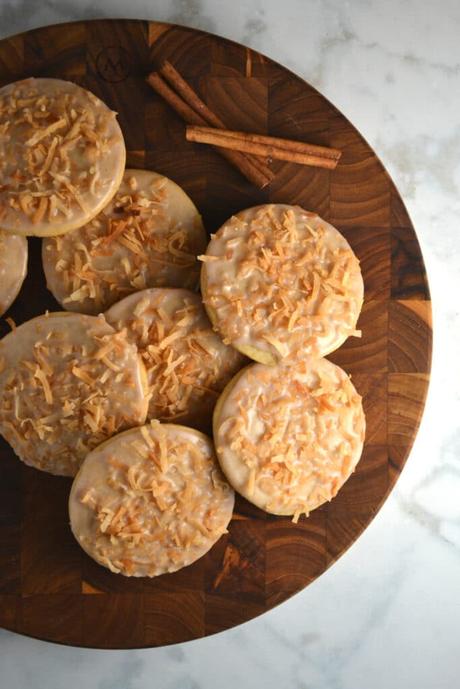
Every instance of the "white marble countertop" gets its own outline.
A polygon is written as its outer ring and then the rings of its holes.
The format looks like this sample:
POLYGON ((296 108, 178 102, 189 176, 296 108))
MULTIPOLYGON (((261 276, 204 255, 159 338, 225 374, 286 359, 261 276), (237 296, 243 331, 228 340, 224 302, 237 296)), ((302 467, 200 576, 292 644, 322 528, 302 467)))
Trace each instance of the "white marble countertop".
POLYGON ((45 0, 0 0, 0 37, 45 24, 83 18, 114 16, 167 20, 209 30, 247 44, 290 67, 324 93, 358 127, 383 160, 407 204, 425 254, 434 304, 435 338, 432 385, 421 430, 398 486, 367 531, 339 562, 303 592, 259 619, 214 637, 172 647, 143 651, 88 651, 51 645, 0 631, 0 685, 6 689, 76 689, 83 685, 88 689, 260 689, 453 689, 459 685, 460 557, 460 359, 457 354, 460 341, 460 236, 458 228, 460 209, 460 6, 457 0, 258 0, 234 2, 227 0, 45 0))

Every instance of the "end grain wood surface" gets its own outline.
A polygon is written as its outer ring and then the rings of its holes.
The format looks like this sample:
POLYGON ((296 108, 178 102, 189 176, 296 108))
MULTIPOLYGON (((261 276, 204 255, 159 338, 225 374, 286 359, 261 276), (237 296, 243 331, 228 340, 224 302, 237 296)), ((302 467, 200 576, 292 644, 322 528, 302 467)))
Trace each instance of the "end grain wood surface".
MULTIPOLYGON (((368 430, 363 456, 355 472, 335 499, 295 525, 287 518, 268 516, 238 497, 229 531, 204 558, 180 572, 152 579, 128 579, 101 568, 82 552, 71 535, 67 512, 68 480, 45 475, 20 463, 6 443, 0 440, 0 626, 34 637, 62 643, 101 648, 152 647, 210 635, 251 619, 283 601, 312 582, 350 546, 376 514, 395 483, 409 453, 423 410, 429 377, 431 352, 431 305, 425 270, 415 231, 395 187, 377 156, 352 125, 318 92, 288 70, 245 47, 193 29, 145 21, 103 20, 46 27, 0 41, 0 85, 32 75, 70 79, 91 90, 117 111, 128 149, 128 166, 154 169, 181 184, 202 212, 206 228, 211 233, 236 210, 268 201, 302 205, 334 224, 349 241, 361 261, 365 285, 365 303, 359 323, 363 339, 351 339, 329 358, 347 370, 364 399, 368 430), (338 148, 344 153, 335 171, 272 162, 275 178, 268 188, 261 191, 253 187, 211 149, 185 141, 184 124, 145 83, 145 75, 164 58, 170 60, 229 128, 264 133, 338 148)), ((30 240, 29 274, 20 295, 8 314, 19 323, 57 305, 46 288, 41 266, 39 240, 30 240)), ((9 329, 2 319, 0 336, 9 329)))

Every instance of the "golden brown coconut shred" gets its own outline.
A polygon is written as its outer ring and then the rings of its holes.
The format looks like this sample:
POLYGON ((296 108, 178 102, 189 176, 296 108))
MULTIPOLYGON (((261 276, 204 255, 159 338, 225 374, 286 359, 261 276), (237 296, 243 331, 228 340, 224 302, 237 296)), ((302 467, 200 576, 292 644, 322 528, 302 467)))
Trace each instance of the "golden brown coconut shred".
MULTIPOLYGON (((80 98, 69 92, 59 94, 43 92, 33 80, 25 80, 17 83, 13 89, 0 94, 0 179, 4 181, 0 186, 0 199, 36 225, 46 217, 51 224, 71 217, 78 205, 86 214, 87 209, 81 194, 90 191, 93 195, 99 192, 100 182, 96 165, 107 153, 114 142, 107 134, 109 124, 116 114, 106 110, 98 112, 90 107, 84 107, 80 98), (94 164, 86 171, 87 161, 92 160, 94 164)), ((96 104, 101 102, 87 91, 88 102, 96 104)))
POLYGON ((315 215, 296 207, 273 204, 243 211, 226 222, 217 234, 213 235, 206 255, 198 257, 204 262, 206 285, 205 303, 215 313, 216 323, 225 341, 236 346, 246 344, 269 351, 278 359, 290 356, 296 357, 305 353, 323 354, 321 340, 331 343, 343 336, 361 334, 354 328, 362 303, 362 285, 358 260, 342 236, 315 215))
POLYGON ((127 576, 153 576, 172 571, 189 564, 205 553, 226 530, 233 507, 233 493, 221 474, 214 456, 210 440, 192 430, 153 421, 151 425, 135 429, 112 439, 105 447, 96 449, 89 457, 73 486, 70 501, 70 510, 72 529, 78 541, 92 557, 115 573, 122 573, 127 576))
POLYGON ((194 421, 200 428, 207 428, 206 418, 210 416, 217 397, 230 379, 243 364, 244 358, 231 347, 225 346, 213 330, 198 296, 186 290, 164 289, 152 289, 129 297, 112 307, 106 314, 107 321, 119 329, 126 328, 128 336, 137 346, 147 372, 149 391, 149 417, 165 420, 180 419, 181 423, 194 421))
MULTIPOLYGON (((146 404, 139 376, 139 366, 135 350, 127 341, 123 333, 115 333, 103 320, 99 323, 82 323, 82 330, 95 328, 100 331, 89 334, 84 343, 77 334, 77 342, 72 341, 71 325, 67 336, 59 320, 51 315, 40 319, 43 335, 37 332, 35 343, 17 358, 11 349, 13 342, 7 340, 17 335, 24 341, 24 328, 36 327, 33 321, 18 328, 0 343, 0 352, 9 366, 0 373, 0 431, 23 461, 42 470, 61 475, 74 475, 88 451, 123 428, 142 423, 145 418, 146 404), (47 327, 46 321, 56 322, 57 328, 47 327), (104 349, 108 353, 100 359, 97 353, 104 349)), ((23 343, 19 342, 16 348, 21 349, 23 343)), ((75 315, 71 318, 89 318, 75 315)))
POLYGON ((89 223, 63 238, 49 238, 43 246, 43 259, 49 287, 67 310, 99 313, 132 292, 155 286, 180 286, 196 288, 199 270, 196 254, 203 250, 206 240, 197 211, 194 226, 191 226, 189 205, 181 211, 177 202, 178 189, 171 181, 153 172, 133 171, 127 170, 121 186, 111 203, 89 223), (148 174, 151 178, 150 183, 145 182, 148 174), (142 181, 140 185, 135 175, 142 181))
POLYGON ((307 514, 321 504, 332 499, 352 472, 361 454, 364 439, 365 423, 360 397, 343 371, 325 359, 307 359, 293 366, 274 368, 256 364, 246 369, 225 401, 217 422, 215 440, 222 467, 232 485, 251 501, 269 512, 280 514, 293 514, 296 521, 301 513, 307 514))

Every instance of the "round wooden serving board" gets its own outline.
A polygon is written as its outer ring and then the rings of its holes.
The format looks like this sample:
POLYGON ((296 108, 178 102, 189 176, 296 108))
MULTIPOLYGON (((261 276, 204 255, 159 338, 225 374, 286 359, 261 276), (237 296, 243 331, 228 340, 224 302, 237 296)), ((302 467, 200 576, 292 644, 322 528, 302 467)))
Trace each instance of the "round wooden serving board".
MULTIPOLYGON (((265 612, 305 587, 341 556, 371 521, 396 482, 412 445, 423 410, 429 378, 432 334, 430 297, 424 265, 416 235, 397 190, 376 155, 346 118, 312 87, 281 66, 241 45, 192 29, 146 21, 108 20, 72 23, 38 29, 0 42, 0 85, 33 75, 71 79, 92 91, 118 112, 128 151, 128 166, 155 169, 182 185, 201 211, 209 233, 237 210, 268 201, 300 205, 321 215, 343 233, 360 259, 365 283, 365 303, 359 324, 363 339, 352 338, 330 358, 351 374, 353 382, 363 397, 368 426, 364 452, 356 471, 334 500, 293 525, 289 518, 268 516, 239 498, 229 531, 204 558, 182 571, 150 580, 119 577, 91 561, 74 541, 68 524, 67 499, 71 482, 25 467, 2 440, 0 446, 0 625, 23 634, 66 644, 100 648, 152 647, 195 639, 232 627, 265 612), (210 148, 185 142, 183 123, 145 83, 145 76, 160 60, 169 59, 230 128, 270 134, 340 148, 344 154, 335 172, 286 163, 272 163, 277 176, 266 191, 257 190, 210 148)), ((41 266, 39 240, 30 240, 29 277, 9 314, 18 324, 46 310, 59 310, 46 288, 41 266)), ((9 330, 2 319, 0 336, 9 330)))

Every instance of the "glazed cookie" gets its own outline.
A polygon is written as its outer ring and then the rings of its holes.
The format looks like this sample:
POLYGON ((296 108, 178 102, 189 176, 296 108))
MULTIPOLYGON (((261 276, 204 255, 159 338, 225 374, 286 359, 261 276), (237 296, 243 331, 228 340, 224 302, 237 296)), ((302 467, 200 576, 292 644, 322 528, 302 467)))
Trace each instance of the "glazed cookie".
POLYGON ((142 170, 126 170, 121 187, 109 205, 91 222, 66 236, 48 239, 43 244, 43 263, 48 287, 60 304, 68 310, 94 314, 101 312, 130 293, 149 287, 182 287, 196 289, 199 279, 199 264, 196 256, 205 249, 207 238, 197 209, 182 189, 169 179, 154 172, 142 170))
POLYGON ((234 349, 224 344, 220 338, 212 329, 199 296, 187 290, 179 289, 151 289, 132 294, 110 308, 105 314, 108 322, 118 330, 126 330, 128 339, 137 346, 147 372, 149 391, 149 418, 172 419, 204 429, 208 428, 214 406, 220 393, 231 378, 243 366, 244 358, 234 349))
POLYGON ((282 360, 294 360, 306 355, 323 356, 338 348, 348 336, 361 334, 355 328, 363 301, 363 283, 358 260, 345 239, 336 229, 316 215, 296 206, 272 204, 247 209, 230 218, 211 239, 205 255, 200 257, 203 262, 201 283, 204 302, 210 318, 225 340, 246 355, 261 363, 272 364, 282 360))
POLYGON ((89 222, 109 201, 119 186, 125 166, 125 145, 115 114, 95 95, 71 82, 48 78, 31 78, 10 84, 0 89, 0 228, 13 234, 45 236, 62 234, 89 222))
POLYGON ((28 246, 27 239, 21 236, 8 234, 0 231, 0 316, 6 311, 14 301, 20 290, 27 273, 28 246))
POLYGON ((103 317, 92 317, 79 314, 55 313, 35 318, 19 326, 0 341, 0 432, 11 445, 20 459, 30 466, 57 475, 74 476, 87 452, 103 441, 123 429, 144 423, 147 409, 145 372, 135 346, 128 342, 125 336, 109 326, 103 317))
POLYGON ((244 369, 228 384, 216 406, 213 419, 214 439, 220 464, 231 485, 248 500, 267 512, 280 515, 294 515, 294 520, 332 499, 354 470, 362 452, 365 430, 365 420, 360 397, 344 371, 325 359, 306 358, 293 365, 266 366, 261 364, 252 364, 244 369))
POLYGON ((197 431, 186 427, 154 421, 149 425, 127 431, 104 443, 89 454, 74 481, 69 500, 69 509, 72 532, 79 543, 89 556, 113 572, 136 577, 147 576, 151 577, 175 571, 192 563, 204 555, 227 530, 234 506, 234 493, 221 474, 210 439, 197 431))

